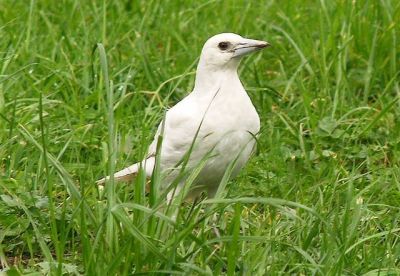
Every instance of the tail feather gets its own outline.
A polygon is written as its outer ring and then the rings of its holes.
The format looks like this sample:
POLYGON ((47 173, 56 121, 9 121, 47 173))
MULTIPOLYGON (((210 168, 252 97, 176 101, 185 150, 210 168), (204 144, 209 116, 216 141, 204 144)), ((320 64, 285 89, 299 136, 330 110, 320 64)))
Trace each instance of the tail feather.
MULTIPOLYGON (((140 162, 130 166, 119 171, 114 174, 114 178, 115 182, 124 182, 132 180, 137 174, 139 170, 140 164, 140 162)), ((155 161, 154 157, 151 157, 141 162, 143 166, 147 176, 151 176, 152 174, 155 161)), ((96 181, 96 184, 100 185, 104 185, 105 182, 110 179, 110 176, 106 176, 106 177, 96 181)))
MULTIPOLYGON (((134 178, 138 171, 138 163, 136 163, 115 173, 114 176, 114 180, 117 182, 123 182, 128 181, 134 178)), ((96 181, 96 184, 101 185, 103 185, 106 181, 110 179, 110 176, 106 176, 106 177, 96 181)))

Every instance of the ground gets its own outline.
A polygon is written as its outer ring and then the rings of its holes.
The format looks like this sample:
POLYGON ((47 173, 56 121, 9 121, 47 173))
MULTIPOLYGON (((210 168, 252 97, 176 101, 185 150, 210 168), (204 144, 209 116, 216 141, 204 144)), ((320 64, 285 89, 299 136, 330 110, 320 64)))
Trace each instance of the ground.
POLYGON ((31 273, 47 274, 130 275, 134 273, 162 274, 323 275, 400 275, 400 122, 400 64, 400 2, 395 0, 369 1, 177 1, 6 1, 0 6, 0 269, 12 275, 31 273), (193 87, 195 67, 202 45, 208 37, 221 32, 235 32, 247 37, 269 41, 273 46, 245 59, 240 68, 241 79, 261 117, 262 128, 258 141, 258 149, 248 165, 235 180, 221 182, 225 188, 214 200, 204 199, 196 204, 177 201, 167 208, 162 195, 156 192, 161 179, 156 173, 150 181, 151 191, 147 196, 143 188, 146 181, 141 174, 134 183, 97 189, 95 179, 142 158, 165 109, 182 99, 193 87))

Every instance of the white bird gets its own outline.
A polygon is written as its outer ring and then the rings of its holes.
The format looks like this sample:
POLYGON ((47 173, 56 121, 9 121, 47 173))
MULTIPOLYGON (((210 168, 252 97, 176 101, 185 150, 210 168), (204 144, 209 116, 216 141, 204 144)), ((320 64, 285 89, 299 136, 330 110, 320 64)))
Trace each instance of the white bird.
MULTIPOLYGON (((162 142, 160 150, 160 167, 163 178, 161 188, 166 189, 179 175, 186 160, 185 170, 191 171, 199 167, 201 162, 203 167, 195 179, 189 193, 188 197, 196 197, 203 191, 207 192, 209 198, 214 196, 228 166, 234 162, 230 177, 234 177, 246 163, 251 155, 255 145, 255 138, 260 128, 260 121, 259 116, 244 88, 238 76, 237 70, 242 56, 271 45, 267 42, 244 38, 239 35, 231 33, 222 33, 209 38, 203 47, 197 69, 194 89, 191 93, 166 112, 164 120, 159 126, 154 139, 148 150, 147 158, 114 174, 115 181, 128 181, 136 175, 141 165, 149 178, 152 174, 155 164, 156 151, 158 138, 162 134, 162 142)), ((185 179, 182 179, 174 191, 169 192, 168 199, 172 198, 183 187, 185 179)), ((111 177, 107 177, 97 181, 98 185, 104 183, 111 177)))

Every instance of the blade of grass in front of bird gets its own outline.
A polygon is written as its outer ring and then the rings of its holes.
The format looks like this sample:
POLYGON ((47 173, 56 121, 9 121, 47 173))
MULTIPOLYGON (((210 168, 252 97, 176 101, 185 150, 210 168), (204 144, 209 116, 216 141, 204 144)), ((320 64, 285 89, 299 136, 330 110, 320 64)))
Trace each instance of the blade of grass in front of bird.
MULTIPOLYGON (((135 203, 119 203, 121 204, 116 204, 113 209, 117 209, 120 208, 125 209, 138 210, 146 214, 148 214, 149 217, 152 216, 162 220, 173 226, 174 225, 177 223, 169 217, 162 213, 163 212, 155 211, 154 209, 135 203)), ((149 218, 146 218, 146 222, 147 220, 149 218)))
POLYGON ((114 176, 116 159, 115 130, 113 94, 113 87, 112 82, 109 78, 108 65, 106 52, 104 47, 102 43, 97 43, 97 49, 99 54, 100 64, 102 74, 102 78, 106 94, 107 102, 107 114, 108 136, 108 173, 110 176, 106 186, 107 204, 107 210, 106 235, 106 239, 109 244, 111 252, 117 252, 119 247, 118 239, 116 237, 118 231, 113 217, 111 214, 111 210, 115 204, 116 200, 114 176))
POLYGON ((227 275, 235 275, 236 265, 240 266, 240 263, 238 263, 240 251, 240 247, 241 243, 239 241, 240 228, 241 216, 242 209, 241 204, 235 204, 234 207, 234 211, 232 220, 231 225, 230 233, 232 237, 232 239, 229 243, 225 245, 227 253, 227 275))

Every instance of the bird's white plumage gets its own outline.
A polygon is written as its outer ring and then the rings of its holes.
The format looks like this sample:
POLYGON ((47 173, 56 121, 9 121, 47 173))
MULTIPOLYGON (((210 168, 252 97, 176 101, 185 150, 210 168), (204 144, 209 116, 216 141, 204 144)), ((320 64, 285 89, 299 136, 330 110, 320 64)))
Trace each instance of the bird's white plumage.
MULTIPOLYGON (((235 176, 248 160, 256 143, 254 137, 259 132, 260 122, 258 114, 238 77, 237 70, 240 60, 243 55, 268 46, 268 43, 262 41, 246 39, 238 35, 230 33, 225 33, 211 37, 205 44, 202 51, 196 73, 195 87, 190 94, 166 112, 162 136, 163 140, 161 147, 160 160, 160 165, 163 176, 163 188, 167 187, 178 175, 180 171, 179 164, 185 154, 190 153, 185 169, 190 171, 199 165, 200 161, 207 156, 205 165, 196 178, 190 196, 196 196, 203 191, 207 191, 209 198, 214 195, 225 172, 230 163, 234 161, 235 163, 231 176, 235 176)), ((147 175, 151 176, 153 170, 158 137, 163 129, 160 124, 154 140, 148 151, 148 158, 142 162, 147 175)), ((137 173, 141 164, 137 163, 114 174, 116 180, 128 180, 137 173)), ((98 180, 99 184, 104 183, 106 179, 98 180)))

